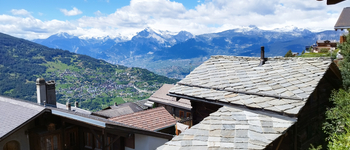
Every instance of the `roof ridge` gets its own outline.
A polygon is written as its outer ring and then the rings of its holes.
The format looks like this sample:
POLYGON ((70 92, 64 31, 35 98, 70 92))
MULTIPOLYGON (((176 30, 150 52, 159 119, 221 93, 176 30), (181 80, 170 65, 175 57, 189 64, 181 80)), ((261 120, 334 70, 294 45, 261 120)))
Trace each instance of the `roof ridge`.
POLYGON ((250 95, 254 95, 266 97, 270 97, 284 99, 296 100, 300 100, 302 101, 305 99, 294 97, 278 96, 277 95, 265 94, 261 94, 257 93, 247 92, 236 90, 231 90, 223 88, 213 87, 209 87, 197 85, 190 84, 178 83, 176 84, 192 87, 197 87, 201 88, 210 89, 221 91, 224 91, 236 93, 250 95))
MULTIPOLYGON (((329 57, 288 57, 277 56, 273 57, 267 57, 267 61, 284 60, 321 60, 325 61, 326 60, 330 60, 331 62, 331 58, 329 57)), ((217 59, 221 58, 226 59, 237 59, 241 60, 242 59, 247 59, 245 60, 250 61, 255 60, 260 61, 260 57, 254 57, 240 56, 236 56, 220 55, 213 55, 212 54, 211 59, 217 59)))

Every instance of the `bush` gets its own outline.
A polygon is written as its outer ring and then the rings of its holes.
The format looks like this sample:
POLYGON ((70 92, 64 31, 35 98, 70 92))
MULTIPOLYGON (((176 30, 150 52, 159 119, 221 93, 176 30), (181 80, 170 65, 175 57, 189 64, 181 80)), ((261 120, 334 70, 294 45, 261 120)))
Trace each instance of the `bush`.
POLYGON ((320 51, 320 53, 328 53, 329 51, 329 49, 325 48, 321 48, 320 51))

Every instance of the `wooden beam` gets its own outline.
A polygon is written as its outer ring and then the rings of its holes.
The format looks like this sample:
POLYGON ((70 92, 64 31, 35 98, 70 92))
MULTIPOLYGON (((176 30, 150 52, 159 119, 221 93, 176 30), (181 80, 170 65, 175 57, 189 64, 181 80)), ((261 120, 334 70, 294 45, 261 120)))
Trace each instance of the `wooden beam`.
POLYGON ((280 140, 276 149, 277 150, 278 150, 284 138, 288 133, 287 132, 284 136, 283 134, 280 140))
POLYGON ((103 144, 101 140, 98 138, 97 139, 98 136, 96 132, 91 128, 89 128, 92 133, 93 133, 94 137, 97 141, 101 143, 101 146, 103 144))
POLYGON ((105 150, 106 149, 112 145, 114 143, 120 138, 120 136, 116 136, 116 137, 112 142, 105 146, 105 150))

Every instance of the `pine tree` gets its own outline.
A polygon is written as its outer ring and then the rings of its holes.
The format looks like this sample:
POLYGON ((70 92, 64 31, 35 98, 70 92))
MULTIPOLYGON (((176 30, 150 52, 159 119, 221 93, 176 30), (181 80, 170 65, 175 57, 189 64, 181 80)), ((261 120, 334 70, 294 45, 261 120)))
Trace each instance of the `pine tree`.
POLYGON ((284 57, 293 57, 292 51, 290 49, 285 55, 284 57))

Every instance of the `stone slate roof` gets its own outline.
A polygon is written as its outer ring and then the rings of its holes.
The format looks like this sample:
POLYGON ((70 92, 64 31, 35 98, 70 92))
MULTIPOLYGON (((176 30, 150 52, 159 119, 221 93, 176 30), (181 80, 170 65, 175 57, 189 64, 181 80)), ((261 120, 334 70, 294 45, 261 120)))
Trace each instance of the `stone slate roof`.
POLYGON ((157 149, 263 149, 280 136, 290 127, 296 122, 295 118, 317 86, 332 63, 330 58, 286 58, 282 57, 266 58, 265 65, 259 66, 261 58, 251 57, 221 56, 212 56, 211 58, 195 69, 184 79, 177 83, 173 88, 169 90, 169 95, 182 98, 187 98, 194 101, 210 103, 215 103, 224 106, 190 129, 173 138, 171 141, 157 149))
POLYGON ((110 106, 106 108, 103 110, 96 112, 91 113, 94 115, 101 116, 106 118, 110 118, 120 116, 129 114, 145 110, 138 105, 134 103, 124 103, 116 106, 110 106))
POLYGON ((304 105, 309 96, 314 90, 330 65, 332 60, 328 58, 286 58, 282 57, 272 58, 268 58, 264 65, 258 66, 260 62, 260 58, 252 57, 220 56, 212 56, 209 60, 205 62, 190 73, 187 77, 176 84, 169 92, 175 96, 192 97, 230 104, 241 105, 254 108, 258 108, 295 115, 304 105))
POLYGON ((117 117, 111 118, 109 120, 117 122, 136 127, 141 128, 152 131, 155 131, 175 125, 176 121, 174 117, 163 107, 157 107, 159 108, 155 108, 139 112, 126 115, 117 117))
POLYGON ((0 96, 0 141, 7 135, 12 132, 13 132, 18 128, 23 125, 25 125, 27 121, 33 119, 38 115, 44 112, 46 107, 42 107, 37 105, 29 105, 27 104, 29 103, 18 100, 11 98, 0 96))
POLYGON ((145 99, 143 100, 139 100, 132 103, 134 103, 140 107, 145 110, 149 108, 148 107, 144 105, 148 100, 149 99, 145 99))
POLYGON ((350 29, 350 7, 345 7, 347 8, 344 8, 337 21, 334 27, 336 29, 350 29))
POLYGON ((236 108, 224 106, 204 119, 203 121, 175 137, 170 141, 157 149, 160 150, 165 150, 172 149, 170 150, 189 149, 253 149, 263 149, 270 143, 279 137, 286 130, 293 125, 296 120, 285 118, 279 118, 264 114, 258 111, 254 111, 242 108, 236 108))
POLYGON ((159 103, 166 105, 169 105, 175 107, 182 108, 187 110, 191 110, 192 108, 190 101, 187 99, 181 99, 177 101, 175 97, 172 97, 167 95, 169 90, 175 86, 171 84, 164 84, 161 88, 157 90, 154 94, 150 96, 149 100, 154 102, 159 103))

